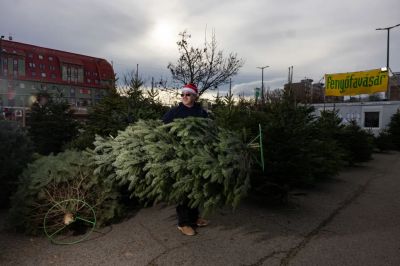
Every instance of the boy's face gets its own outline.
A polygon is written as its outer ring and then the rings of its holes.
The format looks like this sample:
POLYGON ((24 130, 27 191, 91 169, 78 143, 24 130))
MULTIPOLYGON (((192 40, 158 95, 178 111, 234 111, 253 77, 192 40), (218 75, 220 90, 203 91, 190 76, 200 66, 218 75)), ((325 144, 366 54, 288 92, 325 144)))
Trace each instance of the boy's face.
POLYGON ((182 98, 182 102, 185 106, 192 107, 194 104, 196 99, 196 95, 188 92, 182 92, 181 96, 182 98))

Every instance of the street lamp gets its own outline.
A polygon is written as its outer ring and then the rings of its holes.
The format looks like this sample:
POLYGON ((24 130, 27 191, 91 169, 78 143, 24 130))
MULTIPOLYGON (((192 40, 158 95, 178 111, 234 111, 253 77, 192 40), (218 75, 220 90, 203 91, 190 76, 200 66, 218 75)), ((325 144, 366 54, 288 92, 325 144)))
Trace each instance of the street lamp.
POLYGON ((264 95, 264 90, 263 75, 264 69, 270 67, 268 66, 264 66, 260 67, 256 67, 262 70, 262 79, 261 94, 261 98, 263 104, 265 102, 264 95))
MULTIPOLYGON (((400 26, 400 24, 398 24, 393 26, 384 28, 378 28, 375 30, 387 30, 387 61, 386 68, 387 66, 388 76, 389 74, 389 46, 390 34, 390 30, 396 27, 400 26)), ((390 100, 390 86, 388 83, 387 96, 388 100, 390 100)))

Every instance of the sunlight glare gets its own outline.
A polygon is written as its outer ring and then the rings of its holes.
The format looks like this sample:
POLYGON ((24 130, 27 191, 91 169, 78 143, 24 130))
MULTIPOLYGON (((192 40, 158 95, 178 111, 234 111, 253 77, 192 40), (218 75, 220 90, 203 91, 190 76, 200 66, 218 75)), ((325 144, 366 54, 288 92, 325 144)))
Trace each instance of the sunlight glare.
POLYGON ((151 33, 151 38, 154 44, 161 48, 174 48, 178 37, 173 28, 172 24, 165 21, 157 21, 151 33))

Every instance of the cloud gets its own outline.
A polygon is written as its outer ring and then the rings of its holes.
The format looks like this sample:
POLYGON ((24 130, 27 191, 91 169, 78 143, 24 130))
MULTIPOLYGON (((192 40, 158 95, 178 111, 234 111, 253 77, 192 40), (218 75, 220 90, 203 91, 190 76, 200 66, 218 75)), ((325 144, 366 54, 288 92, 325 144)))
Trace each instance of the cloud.
MULTIPOLYGON (((261 80, 254 80, 256 81, 252 81, 243 83, 235 84, 232 88, 232 93, 239 95, 250 96, 254 95, 254 92, 255 88, 261 88, 262 82, 261 80)), ((264 89, 267 90, 274 90, 279 88, 281 84, 285 83, 287 80, 284 78, 277 77, 279 78, 269 79, 265 79, 264 82, 264 89)))
MULTIPOLYGON (((302 0, 296 1, 248 0, 195 1, 179 0, 162 1, 152 0, 143 1, 133 0, 83 0, 76 2, 65 0, 2 0, 0 4, 0 35, 11 33, 15 40, 41 46, 104 58, 113 62, 115 70, 120 75, 135 68, 138 63, 145 80, 151 80, 151 77, 171 79, 166 68, 169 62, 175 62, 178 57, 176 44, 178 33, 186 29, 193 35, 191 41, 194 46, 201 46, 206 36, 215 30, 218 44, 225 54, 236 52, 246 63, 237 76, 233 77, 235 91, 251 91, 261 81, 261 74, 257 66, 270 65, 264 76, 265 84, 271 88, 282 87, 286 80, 289 66, 294 66, 294 83, 306 77, 311 78, 317 81, 326 73, 357 71, 380 67, 386 65, 386 32, 374 30, 379 27, 386 27, 400 23, 399 18, 400 2, 396 0, 383 0, 379 1, 365 0, 346 1, 342 0, 330 1, 302 0)), ((392 30, 390 37, 390 65, 393 71, 400 71, 400 27, 392 30)), ((221 86, 221 90, 226 91, 226 86, 221 86)))

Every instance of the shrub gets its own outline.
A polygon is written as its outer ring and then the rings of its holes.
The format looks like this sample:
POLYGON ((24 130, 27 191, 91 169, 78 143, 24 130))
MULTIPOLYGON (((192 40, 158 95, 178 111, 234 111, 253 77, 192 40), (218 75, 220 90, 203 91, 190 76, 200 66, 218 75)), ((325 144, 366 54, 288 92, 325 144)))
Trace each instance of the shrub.
POLYGON ((63 100, 54 98, 46 92, 41 92, 37 94, 39 100, 32 105, 30 117, 28 121, 30 128, 29 133, 34 144, 37 152, 43 155, 47 155, 51 153, 57 153, 61 151, 64 145, 70 141, 76 136, 78 123, 72 117, 73 113, 70 109, 68 103, 63 100))
POLYGON ((338 137, 338 141, 340 146, 345 150, 345 160, 349 165, 353 165, 357 163, 369 161, 372 157, 373 147, 373 135, 361 129, 361 127, 353 120, 348 124, 344 126, 338 137))
POLYGON ((25 130, 17 122, 0 120, 0 145, 1 149, 0 158, 0 186, 2 190, 0 194, 0 207, 7 207, 9 203, 9 197, 15 192, 18 176, 31 159, 33 150, 33 145, 25 130))
POLYGON ((93 143, 95 139, 95 135, 99 135, 105 137, 117 135, 119 130, 123 130, 130 124, 136 122, 140 119, 159 119, 167 110, 167 108, 153 98, 145 97, 143 91, 139 88, 130 87, 125 96, 121 96, 115 89, 110 89, 110 93, 99 101, 98 103, 88 110, 88 118, 77 136, 72 142, 67 145, 68 148, 73 148, 81 150, 85 150, 87 148, 94 148, 93 143))
POLYGON ((289 99, 285 99, 270 105, 267 111, 269 117, 264 129, 264 133, 265 145, 264 149, 266 166, 267 181, 271 181, 281 186, 289 189, 294 186, 309 185, 315 183, 318 179, 330 177, 337 174, 342 164, 342 152, 338 147, 336 142, 328 136, 321 134, 323 127, 315 122, 315 118, 312 114, 314 108, 306 106, 297 106, 289 99))
POLYGON ((320 117, 318 120, 317 125, 320 131, 320 134, 325 141, 331 140, 334 141, 339 153, 341 153, 340 160, 350 165, 370 160, 372 155, 374 138, 372 134, 365 131, 354 121, 350 121, 350 123, 346 125, 342 124, 342 119, 338 115, 338 110, 334 111, 326 111, 322 112, 320 117))
POLYGON ((315 166, 315 172, 320 172, 319 176, 324 175, 322 176, 328 177, 336 175, 343 166, 346 152, 339 142, 339 137, 344 127, 341 123, 342 119, 338 115, 338 111, 323 111, 320 116, 315 123, 316 130, 315 133, 315 139, 321 142, 320 145, 317 145, 319 152, 324 155, 322 157, 325 163, 319 167, 318 162, 315 166))
POLYGON ((378 136, 374 138, 374 146, 382 152, 387 151, 393 149, 392 135, 389 133, 388 129, 385 129, 381 131, 378 136))
POLYGON ((398 109, 396 113, 391 117, 391 120, 388 126, 388 131, 390 135, 392 143, 393 143, 393 148, 396 150, 400 150, 400 109, 398 109))

